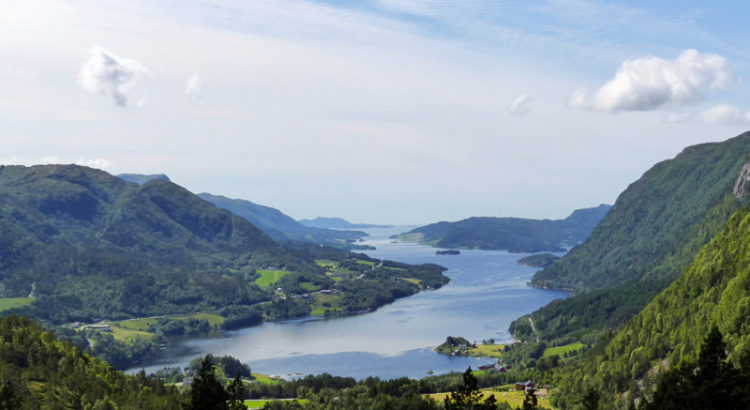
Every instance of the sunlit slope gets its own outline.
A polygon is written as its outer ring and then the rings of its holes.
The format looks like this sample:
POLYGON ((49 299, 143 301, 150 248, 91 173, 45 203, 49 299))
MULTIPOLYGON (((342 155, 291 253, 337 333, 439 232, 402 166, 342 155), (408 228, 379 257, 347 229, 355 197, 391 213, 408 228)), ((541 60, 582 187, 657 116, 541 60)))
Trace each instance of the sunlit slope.
MULTIPOLYGON (((703 245, 716 235, 732 213, 744 202, 733 195, 733 186, 750 154, 750 132, 723 142, 703 144, 687 148, 675 158, 655 165, 621 194, 610 212, 605 216, 586 242, 535 275, 531 282, 534 286, 573 289, 578 295, 551 304, 532 314, 537 330, 544 339, 566 341, 586 339, 589 343, 608 330, 618 328, 675 279, 703 245)), ((527 319, 520 319, 512 326, 519 337, 531 337, 527 319)))
MULTIPOLYGON (((627 323, 603 349, 598 349, 575 367, 560 370, 561 380, 559 386, 561 396, 573 396, 591 386, 609 394, 605 399, 610 403, 614 401, 615 394, 634 388, 632 381, 643 378, 647 371, 656 365, 671 366, 686 360, 695 361, 702 342, 709 330, 715 326, 721 331, 727 344, 730 360, 736 361, 744 354, 750 353, 750 210, 743 208, 733 215, 720 234, 703 247, 683 274, 670 286, 656 297, 638 314, 627 323)), ((638 394, 638 388, 633 393, 638 394)))

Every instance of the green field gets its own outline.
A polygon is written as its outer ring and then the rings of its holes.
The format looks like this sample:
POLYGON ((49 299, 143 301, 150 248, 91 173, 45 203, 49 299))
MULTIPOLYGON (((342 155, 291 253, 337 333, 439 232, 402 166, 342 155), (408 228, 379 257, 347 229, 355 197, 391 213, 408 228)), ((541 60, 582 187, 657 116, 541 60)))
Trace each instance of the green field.
POLYGON ((215 327, 222 324, 224 322, 225 318, 217 314, 211 313, 196 313, 192 314, 172 315, 148 318, 130 319, 111 323, 121 328, 126 329, 147 332, 150 326, 156 323, 159 318, 168 318, 178 320, 186 320, 192 318, 208 321, 211 326, 215 327))
POLYGON ((470 348, 470 356, 487 357, 501 358, 505 345, 499 344, 478 344, 476 348, 470 348))
POLYGON ((332 271, 338 268, 339 264, 337 261, 322 259, 316 259, 315 262, 316 264, 329 270, 330 271, 332 271))
POLYGON ((213 328, 224 323, 225 318, 217 314, 213 313, 209 313, 201 312, 202 313, 186 314, 183 315, 167 316, 173 319, 186 320, 192 318, 202 320, 206 320, 213 328))
POLYGON ((270 400, 245 400, 244 403, 245 407, 249 408, 250 409, 263 408, 267 402, 272 401, 270 400))
MULTIPOLYGON (((490 388, 480 389, 485 398, 493 393, 498 403, 506 403, 515 408, 520 408, 523 404, 525 393, 524 391, 517 391, 513 390, 513 385, 506 385, 490 388)), ((436 393, 432 394, 424 395, 438 402, 443 402, 451 393, 436 393)), ((546 397, 544 398, 538 396, 538 407, 545 408, 553 408, 546 397)))
MULTIPOLYGON (((468 356, 477 357, 484 357, 501 358, 505 345, 499 344, 477 344, 476 348, 468 346, 466 351, 468 354, 468 356)), ((452 350, 453 349, 441 348, 438 346, 439 349, 434 350, 438 353, 450 355, 452 350)))
POLYGON ((141 318, 135 319, 126 320, 118 322, 111 323, 123 329, 126 329, 140 331, 148 331, 149 327, 153 324, 155 324, 158 318, 141 318))
MULTIPOLYGON (((245 400, 244 403, 245 407, 251 409, 260 409, 264 407, 267 402, 280 401, 288 401, 283 399, 260 399, 258 400, 245 400)), ((309 401, 302 399, 287 399, 290 400, 295 400, 301 404, 309 403, 309 401)))
POLYGON ((300 285, 301 287, 310 292, 320 290, 320 286, 317 286, 310 282, 301 282, 300 285))
POLYGON ((360 264, 367 265, 371 267, 374 267, 375 265, 375 263, 371 261, 358 260, 357 263, 360 264))
POLYGON ((257 270, 256 272, 261 276, 255 280, 255 283, 262 288, 267 288, 269 287, 288 274, 290 272, 283 270, 257 270))
POLYGON ((251 373, 251 374, 253 378, 253 382, 255 382, 263 384, 275 384, 279 383, 278 380, 272 380, 268 375, 256 373, 251 373))
POLYGON ((415 284, 421 286, 421 280, 413 278, 402 278, 402 279, 415 284))
POLYGON ((140 339, 143 340, 149 340, 156 336, 155 334, 143 331, 122 328, 120 327, 111 325, 110 328, 115 339, 116 340, 126 342, 131 344, 140 339))
POLYGON ((566 345, 548 348, 544 352, 543 357, 549 357, 554 355, 558 355, 559 357, 563 358, 565 353, 582 349, 585 344, 578 342, 566 345))
POLYGON ((11 309, 29 305, 36 299, 27 297, 25 298, 0 298, 0 312, 11 309))
POLYGON ((317 293, 312 295, 312 299, 313 303, 311 307, 311 315, 321 315, 325 313, 325 310, 341 310, 341 302, 343 297, 339 295, 317 293))

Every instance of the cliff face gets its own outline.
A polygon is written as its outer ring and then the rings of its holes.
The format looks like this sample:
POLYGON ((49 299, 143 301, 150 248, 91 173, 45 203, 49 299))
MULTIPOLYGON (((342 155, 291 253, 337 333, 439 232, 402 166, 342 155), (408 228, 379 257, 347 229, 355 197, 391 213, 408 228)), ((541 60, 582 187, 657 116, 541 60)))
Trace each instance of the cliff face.
POLYGON ((747 162, 742 168, 737 178, 732 192, 735 198, 739 200, 743 199, 747 194, 750 189, 750 162, 747 162))

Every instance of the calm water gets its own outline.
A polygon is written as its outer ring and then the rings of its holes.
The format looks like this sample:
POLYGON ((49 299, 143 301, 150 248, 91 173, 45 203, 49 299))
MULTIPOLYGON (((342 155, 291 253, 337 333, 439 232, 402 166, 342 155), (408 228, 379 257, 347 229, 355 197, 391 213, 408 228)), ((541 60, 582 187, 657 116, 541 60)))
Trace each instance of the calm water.
POLYGON ((165 366, 186 366, 191 359, 210 353, 217 355, 231 355, 249 364, 254 372, 276 375, 330 374, 363 378, 371 375, 383 378, 422 377, 432 370, 435 374, 465 370, 468 365, 475 367, 492 360, 439 355, 430 350, 451 335, 478 341, 493 338, 499 343, 513 340, 507 330, 511 321, 556 299, 567 296, 566 292, 534 289, 525 285, 536 270, 518 265, 515 261, 527 255, 495 251, 463 251, 459 256, 436 256, 434 248, 414 244, 392 243, 388 236, 409 229, 397 228, 367 230, 371 235, 366 242, 378 248, 366 253, 372 257, 410 263, 436 263, 448 268, 446 274, 452 282, 438 290, 425 292, 399 300, 374 312, 343 318, 327 319, 320 317, 274 323, 223 333, 219 336, 184 340, 163 351, 163 355, 145 367, 148 373, 165 366))

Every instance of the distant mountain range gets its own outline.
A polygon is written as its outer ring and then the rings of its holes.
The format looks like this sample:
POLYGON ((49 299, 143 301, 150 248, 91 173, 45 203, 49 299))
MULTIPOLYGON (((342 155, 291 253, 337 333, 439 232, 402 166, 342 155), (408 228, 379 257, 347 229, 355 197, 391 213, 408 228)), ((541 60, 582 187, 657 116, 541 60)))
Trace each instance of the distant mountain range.
POLYGON ((596 207, 577 210, 565 219, 559 220, 542 220, 500 217, 474 217, 455 222, 440 222, 416 228, 393 237, 403 241, 420 243, 442 248, 459 248, 497 250, 506 250, 512 252, 559 252, 583 242, 603 217, 610 210, 611 206, 603 204, 596 207))
POLYGON ((297 221, 301 224, 309 227, 335 229, 358 229, 381 228, 387 228, 392 226, 390 225, 362 224, 352 223, 344 219, 336 217, 317 217, 311 220, 309 219, 304 219, 297 221))
MULTIPOLYGON (((368 235, 364 232, 335 230, 305 226, 277 209, 240 199, 234 199, 208 193, 202 193, 197 195, 202 199, 220 208, 225 209, 249 221, 276 241, 304 241, 347 249, 358 247, 353 243, 368 235)), ((146 175, 142 174, 119 174, 117 176, 129 182, 140 184, 153 180, 159 180, 170 181, 166 175, 162 174, 146 175)))
POLYGON ((220 208, 225 209, 248 220, 265 232, 274 239, 280 241, 308 241, 338 247, 345 247, 368 235, 362 231, 336 230, 306 226, 286 215, 277 209, 257 204, 246 200, 234 199, 201 192, 198 196, 220 208))

